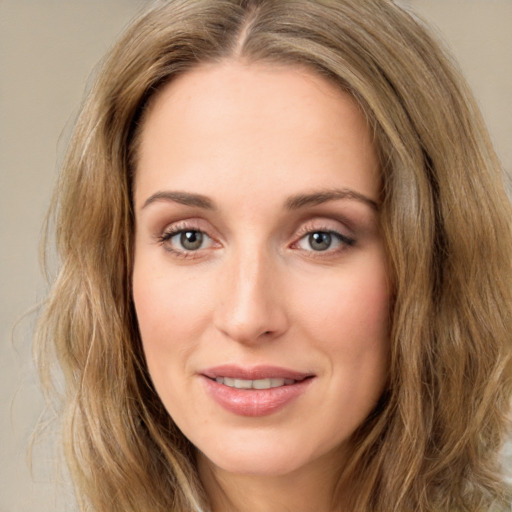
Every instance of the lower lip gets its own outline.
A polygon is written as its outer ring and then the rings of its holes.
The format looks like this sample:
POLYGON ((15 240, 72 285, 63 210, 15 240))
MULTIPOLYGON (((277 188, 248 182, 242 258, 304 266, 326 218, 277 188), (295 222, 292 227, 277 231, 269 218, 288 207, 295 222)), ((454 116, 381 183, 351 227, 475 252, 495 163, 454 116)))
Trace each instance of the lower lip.
POLYGON ((249 389, 251 390, 239 389, 230 387, 203 376, 204 383, 208 392, 213 399, 226 410, 237 415, 251 417, 266 416, 282 409, 304 393, 313 379, 309 378, 294 384, 261 390, 249 389))

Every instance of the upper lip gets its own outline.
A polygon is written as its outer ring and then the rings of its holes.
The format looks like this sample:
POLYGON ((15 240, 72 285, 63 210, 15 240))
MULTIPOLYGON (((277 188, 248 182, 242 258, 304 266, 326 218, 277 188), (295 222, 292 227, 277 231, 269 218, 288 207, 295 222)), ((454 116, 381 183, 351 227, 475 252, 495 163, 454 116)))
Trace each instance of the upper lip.
POLYGON ((235 379, 250 380, 255 380, 273 378, 278 378, 289 379, 299 381, 309 377, 314 377, 313 373, 298 371, 291 369, 275 366, 262 365, 250 367, 245 367, 229 364, 225 364, 205 369, 199 373, 211 379, 215 379, 219 377, 226 377, 235 379))

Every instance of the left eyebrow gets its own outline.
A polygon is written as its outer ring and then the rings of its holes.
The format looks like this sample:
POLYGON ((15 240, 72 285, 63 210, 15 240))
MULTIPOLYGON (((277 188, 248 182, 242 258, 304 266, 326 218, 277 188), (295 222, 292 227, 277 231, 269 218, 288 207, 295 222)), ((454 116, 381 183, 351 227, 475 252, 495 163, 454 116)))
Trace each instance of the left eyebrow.
POLYGON ((361 202, 369 206, 374 210, 378 210, 378 203, 372 199, 360 193, 344 187, 344 189, 337 189, 321 191, 305 194, 300 194, 289 197, 285 204, 286 208, 290 210, 295 210, 304 207, 318 205, 330 201, 343 199, 354 200, 361 202))
POLYGON ((143 209, 153 203, 161 201, 173 202, 187 206, 191 206, 211 210, 217 209, 211 199, 204 195, 178 191, 159 191, 148 197, 140 209, 143 209))

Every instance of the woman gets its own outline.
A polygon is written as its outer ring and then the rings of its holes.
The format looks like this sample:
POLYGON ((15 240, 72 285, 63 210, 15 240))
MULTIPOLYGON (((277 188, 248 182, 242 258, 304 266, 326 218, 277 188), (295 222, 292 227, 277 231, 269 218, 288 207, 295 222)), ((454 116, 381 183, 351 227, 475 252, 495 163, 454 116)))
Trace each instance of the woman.
POLYGON ((58 188, 56 226, 61 268, 39 330, 42 353, 52 342, 66 379, 66 449, 81 505, 96 511, 223 510, 414 511, 501 510, 510 498, 501 478, 498 454, 504 439, 510 396, 511 252, 510 206, 503 189, 499 166, 470 93, 443 53, 414 19, 390 1, 236 0, 174 0, 157 3, 129 28, 108 57, 78 121, 58 188))

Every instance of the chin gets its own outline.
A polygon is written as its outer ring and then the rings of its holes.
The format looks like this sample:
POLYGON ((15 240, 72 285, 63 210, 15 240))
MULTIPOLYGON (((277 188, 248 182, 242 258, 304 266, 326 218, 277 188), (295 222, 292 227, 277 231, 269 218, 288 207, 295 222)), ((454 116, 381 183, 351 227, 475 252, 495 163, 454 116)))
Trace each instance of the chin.
POLYGON ((270 456, 263 456, 248 452, 244 453, 236 452, 231 453, 225 453, 218 456, 208 457, 204 453, 203 455, 207 460, 206 462, 215 466, 223 471, 228 473, 248 476, 273 477, 281 476, 292 473, 301 467, 302 463, 289 455, 291 454, 274 454, 270 456))
POLYGON ((229 437, 213 446, 206 446, 200 452, 205 463, 228 473, 252 476, 281 476, 289 474, 308 466, 315 461, 323 457, 324 453, 308 446, 303 442, 294 441, 288 437, 288 439, 265 439, 262 433, 254 432, 250 439, 235 441, 229 437))

